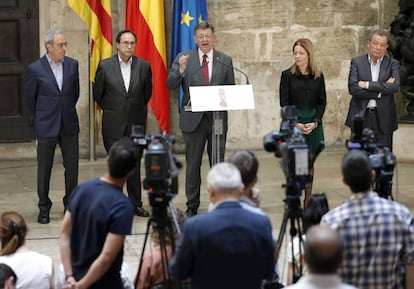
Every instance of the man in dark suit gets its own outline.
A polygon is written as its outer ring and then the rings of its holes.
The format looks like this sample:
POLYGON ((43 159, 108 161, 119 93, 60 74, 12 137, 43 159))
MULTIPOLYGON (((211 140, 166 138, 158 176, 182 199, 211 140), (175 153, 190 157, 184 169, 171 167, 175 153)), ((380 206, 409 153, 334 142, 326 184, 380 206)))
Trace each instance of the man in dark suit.
POLYGON ((179 281, 191 278, 191 288, 195 289, 212 288, 218 289, 222 288, 255 289, 261 288, 262 281, 271 279, 274 269, 274 245, 272 237, 272 227, 268 217, 251 212, 242 208, 239 201, 243 187, 239 170, 232 164, 225 162, 213 165, 207 177, 207 183, 210 199, 215 206, 211 212, 198 215, 188 219, 184 224, 183 232, 179 239, 176 251, 170 263, 170 270, 173 278, 179 281))
MULTIPOLYGON (((129 30, 121 30, 116 37, 117 49, 118 53, 112 57, 101 61, 97 70, 93 87, 93 95, 95 100, 103 111, 102 128, 103 141, 105 149, 108 153, 113 143, 125 136, 130 136, 133 125, 141 125, 144 130, 147 118, 147 103, 149 102, 152 92, 152 73, 150 65, 147 61, 134 56, 135 47, 137 40, 135 33, 129 30)), ((142 150, 140 147, 140 156, 135 173, 127 180, 127 189, 128 195, 135 207, 135 214, 144 217, 148 217, 149 213, 142 207, 140 166, 142 154, 142 150)))
MULTIPOLYGON (((213 48, 216 38, 213 25, 206 22, 202 22, 195 27, 194 34, 194 40, 199 48, 179 53, 171 66, 167 80, 167 86, 171 89, 176 89, 181 85, 184 93, 183 100, 180 106, 180 128, 182 132, 185 145, 186 159, 186 175, 185 188, 187 199, 187 215, 191 216, 196 214, 200 203, 200 190, 201 178, 200 169, 202 160, 202 156, 207 142, 207 150, 209 158, 210 166, 212 165, 212 140, 213 112, 193 112, 189 109, 190 103, 189 86, 220 85, 231 85, 235 84, 234 76, 231 57, 213 48)), ((219 143, 220 153, 219 160, 224 161, 225 144, 227 131, 227 112, 220 112, 220 116, 223 120, 223 133, 220 137, 219 143)))
POLYGON ((393 132, 398 128, 396 107, 394 98, 394 94, 398 91, 400 84, 399 62, 391 57, 385 55, 388 47, 388 36, 386 32, 382 30, 375 30, 369 35, 368 46, 369 53, 352 59, 349 75, 348 84, 349 92, 352 96, 345 125, 352 128, 354 118, 356 114, 362 115, 364 119, 364 127, 372 129, 375 134, 377 143, 381 144, 389 148, 392 152, 393 144, 392 140, 393 132))
POLYGON ((37 174, 38 205, 39 209, 38 223, 45 224, 50 222, 49 214, 52 204, 49 194, 50 179, 56 145, 58 142, 61 150, 65 172, 65 195, 63 199, 63 204, 65 209, 72 190, 76 187, 78 180, 79 140, 78 141, 79 124, 76 106, 79 96, 79 82, 78 61, 65 55, 68 44, 61 30, 49 30, 45 36, 46 55, 28 66, 25 90, 28 106, 34 115, 35 123, 35 133, 37 141, 37 161, 38 165, 37 174))

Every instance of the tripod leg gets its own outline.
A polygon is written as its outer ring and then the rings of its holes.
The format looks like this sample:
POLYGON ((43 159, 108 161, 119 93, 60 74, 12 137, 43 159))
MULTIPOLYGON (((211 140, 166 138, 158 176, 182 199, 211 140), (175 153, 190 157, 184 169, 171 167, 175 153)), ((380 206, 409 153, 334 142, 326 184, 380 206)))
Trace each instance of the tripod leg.
POLYGON ((279 257, 280 251, 285 233, 287 225, 288 215, 287 216, 287 211, 285 210, 282 221, 281 226, 278 237, 276 242, 275 251, 275 259, 277 263, 279 257))
POLYGON ((141 272, 143 260, 144 252, 145 254, 145 249, 149 234, 150 226, 153 221, 154 221, 152 217, 148 220, 145 236, 144 239, 143 247, 142 247, 140 259, 139 266, 136 277, 134 285, 134 288, 137 288, 138 282, 141 272))

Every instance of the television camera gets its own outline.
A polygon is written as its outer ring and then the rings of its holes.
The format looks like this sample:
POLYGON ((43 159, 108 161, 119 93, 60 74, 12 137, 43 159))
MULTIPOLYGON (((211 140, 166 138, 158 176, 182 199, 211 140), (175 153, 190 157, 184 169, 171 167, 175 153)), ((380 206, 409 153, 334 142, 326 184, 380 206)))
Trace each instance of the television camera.
POLYGON ((143 182, 143 186, 149 193, 150 205, 153 206, 167 205, 172 196, 176 195, 178 192, 178 181, 179 169, 183 166, 176 158, 172 151, 172 146, 175 142, 174 137, 167 137, 165 133, 157 136, 146 136, 144 126, 140 125, 134 125, 132 129, 131 137, 134 143, 138 145, 142 150, 146 149, 145 160, 145 178, 143 182))
POLYGON ((265 135, 263 141, 264 149, 269 152, 274 152, 276 157, 281 159, 280 164, 286 178, 286 192, 288 198, 299 198, 302 190, 304 189, 305 184, 311 180, 311 176, 309 174, 309 154, 308 147, 301 131, 295 127, 297 119, 295 106, 284 106, 281 110, 282 121, 279 131, 272 131, 265 135))
MULTIPOLYGON (((276 243, 276 247, 275 258, 278 259, 288 223, 290 220, 290 228, 289 232, 291 237, 292 251, 294 247, 293 242, 293 237, 298 236, 300 244, 303 244, 302 236, 303 232, 302 219, 303 215, 301 205, 300 198, 302 190, 304 190, 307 183, 311 182, 312 177, 309 173, 310 165, 308 146, 301 131, 295 127, 297 121, 296 110, 295 106, 284 106, 281 110, 282 121, 279 131, 272 131, 265 135, 263 141, 264 149, 269 152, 274 152, 277 158, 281 158, 280 164, 286 178, 285 191, 286 198, 284 199, 285 205, 285 209, 279 234, 276 243)), ((293 280, 296 282, 302 274, 303 267, 300 261, 298 273, 293 267, 293 280)), ((276 276, 274 283, 268 284, 266 288, 281 288, 276 276)))
POLYGON ((376 143, 375 133, 370 128, 363 128, 363 117, 357 113, 354 118, 352 125, 352 131, 351 138, 346 141, 346 147, 348 150, 357 149, 365 151, 368 155, 371 164, 376 173, 376 177, 373 183, 373 189, 377 192, 380 197, 393 199, 392 194, 392 183, 393 173, 396 162, 396 156, 390 151, 388 147, 384 147, 383 145, 376 143))
MULTIPOLYGON (((163 270, 164 280, 164 288, 176 288, 176 283, 171 277, 168 268, 168 258, 166 241, 168 235, 170 240, 173 253, 175 249, 174 230, 179 234, 181 233, 174 210, 170 201, 178 192, 178 181, 179 169, 183 166, 176 158, 172 151, 172 146, 176 140, 172 137, 167 137, 166 133, 156 136, 146 136, 144 126, 140 125, 136 125, 132 127, 131 138, 136 145, 143 151, 146 150, 145 157, 145 178, 143 182, 144 189, 148 190, 149 202, 152 208, 152 215, 148 221, 137 276, 140 276, 146 245, 150 231, 151 225, 155 225, 158 232, 162 258, 162 269, 167 268, 167 270, 163 270), (168 215, 167 208, 170 208, 171 218, 168 215)), ((133 288, 137 288, 138 279, 137 277, 133 288)))

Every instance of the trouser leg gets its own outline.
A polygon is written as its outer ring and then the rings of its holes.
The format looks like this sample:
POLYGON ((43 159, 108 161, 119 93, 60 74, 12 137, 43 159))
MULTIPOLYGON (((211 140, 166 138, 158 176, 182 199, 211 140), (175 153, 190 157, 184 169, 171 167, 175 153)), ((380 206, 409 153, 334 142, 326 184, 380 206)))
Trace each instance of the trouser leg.
POLYGON ((65 194, 63 198, 63 203, 65 210, 69 199, 70 195, 77 185, 78 183, 78 176, 79 152, 79 140, 78 135, 67 136, 62 133, 59 138, 59 143, 61 150, 63 161, 64 172, 65 180, 65 194))
POLYGON ((50 180, 56 146, 57 142, 57 138, 37 138, 37 178, 38 202, 38 206, 41 211, 49 211, 52 205, 52 202, 49 197, 50 180))

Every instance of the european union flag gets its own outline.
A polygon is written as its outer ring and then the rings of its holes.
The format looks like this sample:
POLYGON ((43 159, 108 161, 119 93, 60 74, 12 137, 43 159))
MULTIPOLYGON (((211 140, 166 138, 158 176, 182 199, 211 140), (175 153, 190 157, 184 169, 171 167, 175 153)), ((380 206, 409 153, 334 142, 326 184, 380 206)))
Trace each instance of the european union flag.
MULTIPOLYGON (((172 45, 171 52, 171 63, 173 62, 177 54, 183 51, 195 48, 196 46, 193 37, 194 29, 198 22, 207 21, 208 17, 206 0, 174 0, 173 17, 172 45)), ((179 94, 179 109, 180 111, 183 93, 180 87, 179 94)))

